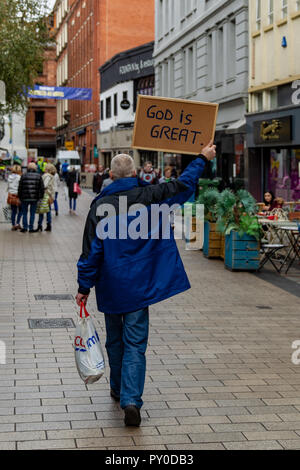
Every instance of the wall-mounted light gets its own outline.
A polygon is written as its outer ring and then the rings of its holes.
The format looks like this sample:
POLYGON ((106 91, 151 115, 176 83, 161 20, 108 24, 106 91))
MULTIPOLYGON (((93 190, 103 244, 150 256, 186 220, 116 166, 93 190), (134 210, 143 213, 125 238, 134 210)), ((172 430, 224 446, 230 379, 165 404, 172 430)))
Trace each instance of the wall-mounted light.
POLYGON ((282 44, 281 44, 283 48, 286 48, 287 46, 287 40, 285 36, 283 36, 282 40, 282 44))

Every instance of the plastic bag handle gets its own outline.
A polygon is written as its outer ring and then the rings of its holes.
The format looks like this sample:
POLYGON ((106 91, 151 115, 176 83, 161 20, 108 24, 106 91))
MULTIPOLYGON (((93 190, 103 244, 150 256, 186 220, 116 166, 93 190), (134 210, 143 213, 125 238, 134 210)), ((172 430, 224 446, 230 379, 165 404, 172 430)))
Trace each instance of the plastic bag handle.
POLYGON ((90 316, 89 313, 88 313, 84 303, 82 302, 81 301, 80 308, 80 318, 83 318, 82 314, 82 310, 84 310, 85 315, 85 319, 86 318, 90 316))

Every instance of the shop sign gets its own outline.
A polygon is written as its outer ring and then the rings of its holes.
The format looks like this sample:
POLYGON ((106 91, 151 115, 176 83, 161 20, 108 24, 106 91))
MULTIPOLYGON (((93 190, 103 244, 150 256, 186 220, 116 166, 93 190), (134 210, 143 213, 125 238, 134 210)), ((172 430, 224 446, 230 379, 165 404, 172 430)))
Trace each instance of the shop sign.
POLYGON ((255 144, 282 143, 289 143, 292 139, 292 128, 291 124, 292 120, 292 116, 286 116, 288 117, 266 119, 266 120, 254 122, 254 140, 255 144))
POLYGON ((218 104, 168 98, 154 97, 147 95, 139 95, 134 128, 132 148, 166 152, 197 155, 210 141, 214 139, 218 108, 218 104))
POLYGON ((120 104, 120 107, 124 110, 126 110, 130 108, 130 102, 128 100, 124 99, 120 104))
POLYGON ((65 141, 64 147, 65 145, 66 150, 70 151, 75 150, 74 143, 74 141, 65 141))

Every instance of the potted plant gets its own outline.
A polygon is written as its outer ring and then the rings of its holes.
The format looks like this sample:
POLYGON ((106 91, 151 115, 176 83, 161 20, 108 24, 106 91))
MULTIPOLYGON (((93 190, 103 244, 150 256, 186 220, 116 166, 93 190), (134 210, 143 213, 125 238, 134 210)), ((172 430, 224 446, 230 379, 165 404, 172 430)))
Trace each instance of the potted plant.
POLYGON ((232 270, 256 270, 259 268, 260 256, 260 251, 261 227, 256 216, 257 205, 255 200, 247 190, 240 190, 235 194, 231 191, 227 189, 222 192, 219 201, 217 209, 218 216, 217 229, 225 235, 225 267, 232 270))
POLYGON ((220 194, 217 189, 209 188, 202 192, 198 198, 197 202, 204 205, 204 236, 203 253, 206 257, 211 258, 219 258, 221 253, 221 233, 217 231, 217 211, 218 203, 220 198, 220 194))

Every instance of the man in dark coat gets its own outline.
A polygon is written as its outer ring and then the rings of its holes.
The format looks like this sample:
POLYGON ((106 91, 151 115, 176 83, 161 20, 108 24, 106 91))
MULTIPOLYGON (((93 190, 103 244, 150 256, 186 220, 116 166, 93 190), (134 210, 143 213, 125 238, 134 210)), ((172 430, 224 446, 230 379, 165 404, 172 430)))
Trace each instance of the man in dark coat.
POLYGON ((125 412, 125 426, 139 426, 141 421, 140 412, 145 379, 146 367, 145 355, 148 338, 149 316, 148 306, 161 301, 191 288, 180 257, 168 217, 168 212, 175 209, 174 204, 181 205, 189 199, 194 192, 206 164, 216 156, 216 146, 211 142, 185 170, 178 179, 156 185, 144 183, 136 177, 136 171, 133 159, 128 155, 116 155, 111 162, 111 171, 114 182, 103 190, 93 202, 87 220, 83 240, 83 251, 77 265, 79 290, 76 299, 78 305, 87 301, 91 288, 96 287, 96 294, 98 310, 104 312, 107 332, 106 345, 109 360, 111 396, 120 403, 125 412))
POLYGON ((99 194, 101 190, 104 180, 108 178, 109 176, 109 175, 105 173, 104 167, 101 165, 100 165, 98 170, 95 174, 93 178, 93 192, 97 194, 99 194))
POLYGON ((34 233, 34 229, 33 229, 36 210, 38 201, 43 198, 44 194, 44 185, 42 177, 37 171, 37 167, 35 163, 32 162, 28 164, 28 168, 27 173, 21 176, 19 184, 18 192, 18 196, 22 204, 21 208, 23 219, 23 228, 21 229, 21 233, 26 233, 28 230, 28 210, 30 207, 29 233, 34 233))

